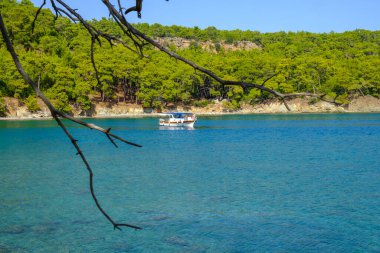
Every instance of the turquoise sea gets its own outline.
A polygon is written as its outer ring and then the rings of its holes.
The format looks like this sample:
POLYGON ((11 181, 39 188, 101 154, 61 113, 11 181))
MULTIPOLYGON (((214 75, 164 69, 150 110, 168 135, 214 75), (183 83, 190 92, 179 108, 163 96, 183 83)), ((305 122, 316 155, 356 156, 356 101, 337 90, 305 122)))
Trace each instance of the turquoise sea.
POLYGON ((159 129, 156 118, 122 119, 86 119, 105 128, 111 127, 113 132, 144 146, 140 148, 120 144, 118 150, 101 134, 67 122, 93 168, 95 175, 95 190, 102 205, 116 221, 142 226, 143 230, 124 229, 120 231, 115 230, 96 208, 89 191, 87 171, 73 147, 60 128, 51 120, 27 121, 0 121, 0 252, 380 252, 380 114, 307 114, 301 115, 236 115, 213 117, 200 117, 194 130, 159 129))

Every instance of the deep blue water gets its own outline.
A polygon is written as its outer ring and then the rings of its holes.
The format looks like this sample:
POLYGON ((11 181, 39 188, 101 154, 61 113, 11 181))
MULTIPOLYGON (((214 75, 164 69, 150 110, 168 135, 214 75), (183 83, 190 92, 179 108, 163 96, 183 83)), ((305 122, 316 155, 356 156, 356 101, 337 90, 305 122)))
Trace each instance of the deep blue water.
POLYGON ((131 119, 110 119, 88 120, 104 127, 112 127, 113 131, 129 140, 144 145, 140 148, 120 144, 118 150, 101 134, 69 123, 71 131, 86 155, 95 172, 95 189, 103 206, 116 221, 142 226, 143 230, 124 229, 116 232, 96 208, 89 192, 87 171, 71 144, 54 121, 0 121, 0 252, 254 252, 380 252, 380 114, 323 114, 319 115, 255 115, 212 117, 200 117, 195 130, 163 130, 158 128, 156 118, 131 119))

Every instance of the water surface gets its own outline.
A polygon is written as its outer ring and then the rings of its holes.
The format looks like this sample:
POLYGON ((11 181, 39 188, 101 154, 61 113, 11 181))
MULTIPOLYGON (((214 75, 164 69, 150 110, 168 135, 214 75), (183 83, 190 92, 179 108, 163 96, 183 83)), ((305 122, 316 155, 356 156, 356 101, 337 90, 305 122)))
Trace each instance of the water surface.
POLYGON ((254 251, 309 252, 380 252, 380 114, 314 114, 310 115, 240 115, 213 117, 200 117, 194 130, 176 130, 160 129, 154 118, 86 120, 114 131, 128 140, 142 144, 143 149, 121 144, 116 150, 102 134, 69 123, 70 129, 82 148, 94 170, 95 176, 95 189, 103 206, 116 221, 130 223, 144 227, 139 231, 124 228, 122 232, 113 230, 112 226, 97 210, 89 192, 87 171, 71 144, 54 121, 0 121, 0 252, 250 252, 254 251))

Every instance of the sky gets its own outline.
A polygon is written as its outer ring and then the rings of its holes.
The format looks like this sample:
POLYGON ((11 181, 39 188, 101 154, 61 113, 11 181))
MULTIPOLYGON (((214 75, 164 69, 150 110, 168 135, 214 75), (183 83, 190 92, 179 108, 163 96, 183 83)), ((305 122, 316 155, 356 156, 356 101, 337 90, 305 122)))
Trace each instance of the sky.
MULTIPOLYGON (((329 32, 340 32, 357 29, 380 30, 380 0, 256 0, 168 0, 143 0, 142 18, 138 19, 136 13, 129 13, 128 18, 131 23, 158 23, 164 25, 176 25, 188 27, 198 26, 202 29, 211 26, 224 30, 231 30, 235 29, 265 32, 292 31, 304 31, 320 33, 329 32)), ((99 19, 103 17, 108 17, 108 12, 100 0, 64 0, 74 8, 76 8, 87 19, 99 19)), ((134 6, 135 0, 120 0, 127 6, 134 6)), ((41 4, 43 0, 31 0, 37 6, 41 4)))

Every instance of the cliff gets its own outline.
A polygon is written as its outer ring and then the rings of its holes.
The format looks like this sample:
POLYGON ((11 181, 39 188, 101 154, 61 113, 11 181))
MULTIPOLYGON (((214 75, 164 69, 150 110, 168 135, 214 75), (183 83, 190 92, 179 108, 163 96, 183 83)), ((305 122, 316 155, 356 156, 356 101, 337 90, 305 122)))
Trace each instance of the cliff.
POLYGON ((261 50, 262 47, 253 42, 249 41, 237 41, 233 43, 228 43, 225 41, 216 42, 210 41, 197 41, 192 39, 188 39, 177 37, 165 37, 163 38, 156 38, 155 40, 162 45, 166 47, 174 46, 178 49, 181 50, 190 48, 192 46, 199 47, 206 51, 210 52, 215 53, 222 49, 225 51, 250 50, 255 50, 253 49, 261 50))

